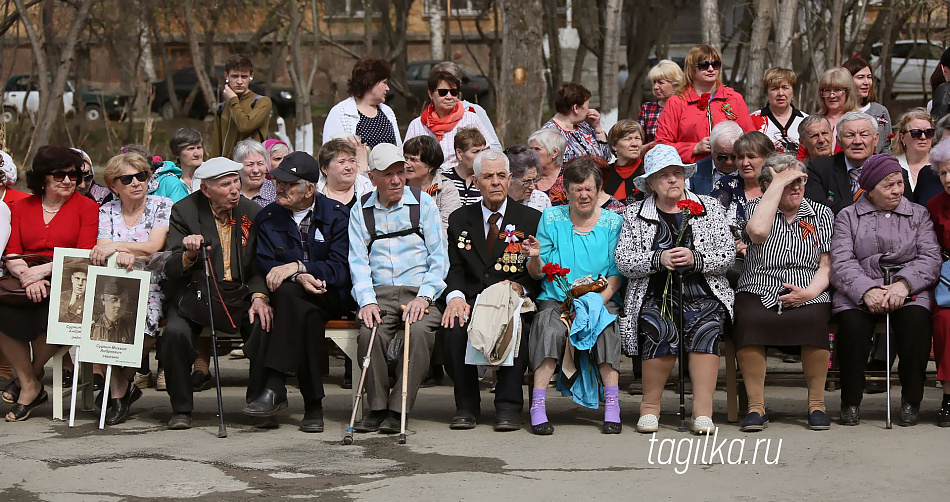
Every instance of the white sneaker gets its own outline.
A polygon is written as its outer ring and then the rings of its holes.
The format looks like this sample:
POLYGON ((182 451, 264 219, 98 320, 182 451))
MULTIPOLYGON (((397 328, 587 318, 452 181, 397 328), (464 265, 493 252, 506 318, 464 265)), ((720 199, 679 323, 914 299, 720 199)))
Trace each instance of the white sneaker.
POLYGON ((691 428, 693 433, 698 435, 707 434, 711 434, 714 430, 715 427, 711 417, 705 416, 701 416, 693 419, 691 428))
POLYGON ((163 369, 158 372, 156 379, 156 384, 155 386, 156 390, 166 390, 165 373, 163 369))
POLYGON ((638 432, 643 433, 652 433, 658 431, 658 416, 653 414, 647 414, 640 417, 636 426, 638 432))

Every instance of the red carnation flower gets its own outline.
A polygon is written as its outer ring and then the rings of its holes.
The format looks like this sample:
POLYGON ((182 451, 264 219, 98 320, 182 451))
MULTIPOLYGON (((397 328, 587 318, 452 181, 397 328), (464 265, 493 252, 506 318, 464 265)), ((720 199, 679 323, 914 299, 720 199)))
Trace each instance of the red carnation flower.
POLYGON ((698 101, 697 105, 699 109, 705 111, 707 107, 711 97, 710 93, 703 93, 700 97, 699 101, 698 101))
POLYGON ((687 199, 683 199, 677 203, 677 207, 681 210, 688 210, 692 216, 696 216, 702 214, 705 208, 699 203, 695 201, 687 199))
POLYGON ((570 269, 566 268, 559 268, 555 275, 563 277, 566 276, 570 271, 570 269))

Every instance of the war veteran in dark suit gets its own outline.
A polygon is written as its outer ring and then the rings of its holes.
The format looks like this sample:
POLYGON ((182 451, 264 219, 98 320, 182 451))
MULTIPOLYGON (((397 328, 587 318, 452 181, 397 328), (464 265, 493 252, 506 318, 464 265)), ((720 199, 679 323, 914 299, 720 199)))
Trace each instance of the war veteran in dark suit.
MULTIPOLYGON (((465 364, 468 320, 477 295, 489 286, 504 281, 509 282, 514 291, 522 296, 536 297, 540 289, 539 282, 528 276, 520 249, 520 240, 536 232, 541 213, 516 202, 508 196, 509 161, 505 155, 495 150, 485 150, 474 161, 476 184, 483 196, 480 203, 462 207, 451 214, 448 229, 448 247, 450 267, 446 282, 446 303, 442 323, 444 329, 446 366, 455 386, 456 413, 449 427, 455 429, 473 429, 480 415, 480 399, 476 366, 465 364)), ((496 418, 495 431, 508 431, 521 429, 521 413, 524 402, 523 378, 528 364, 528 324, 522 316, 520 348, 512 366, 499 366, 495 397, 496 418)))
POLYGON ((196 358, 195 341, 202 329, 201 325, 184 317, 179 311, 179 299, 189 291, 190 281, 203 277, 204 271, 200 250, 202 245, 209 246, 214 283, 210 286, 216 294, 219 289, 229 297, 246 293, 239 302, 248 306, 231 312, 232 326, 214 325, 217 330, 239 330, 246 341, 253 328, 271 329, 272 316, 264 277, 259 271, 256 253, 257 228, 253 222, 261 207, 241 195, 239 173, 243 165, 220 156, 209 160, 202 165, 204 173, 199 190, 179 201, 172 207, 166 248, 172 252, 165 265, 167 297, 174 300, 169 303, 166 326, 160 346, 160 358, 164 365, 167 389, 171 402, 173 413, 168 425, 170 429, 190 429, 193 400, 191 368, 196 358))
POLYGON ((264 274, 274 310, 273 328, 268 334, 258 330, 243 348, 251 361, 251 376, 244 413, 253 416, 269 416, 287 406, 286 383, 287 376, 296 375, 306 410, 299 428, 305 432, 322 432, 324 428, 322 408, 323 389, 321 365, 325 348, 325 325, 328 320, 337 319, 342 315, 343 305, 349 301, 348 229, 349 211, 345 205, 315 191, 320 174, 318 162, 306 152, 294 152, 285 157, 279 166, 270 173, 276 184, 276 201, 261 210, 255 223, 258 229, 257 260, 264 274))

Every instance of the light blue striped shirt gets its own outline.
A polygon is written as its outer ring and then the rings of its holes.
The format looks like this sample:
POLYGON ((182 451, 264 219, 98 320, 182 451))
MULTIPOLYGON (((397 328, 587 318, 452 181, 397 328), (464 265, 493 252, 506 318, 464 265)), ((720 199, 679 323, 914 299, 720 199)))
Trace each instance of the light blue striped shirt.
POLYGON ((417 295, 435 299, 441 295, 446 286, 444 281, 448 271, 447 243, 438 208, 431 196, 423 192, 418 202, 409 189, 405 187, 402 199, 391 208, 385 208, 377 199, 378 192, 373 191, 366 203, 361 205, 359 201, 350 213, 349 232, 349 254, 350 270, 353 286, 352 293, 360 308, 377 302, 374 288, 378 286, 403 286, 419 288, 417 295), (419 223, 424 236, 424 242, 417 234, 378 240, 374 242, 371 252, 367 253, 370 237, 365 225, 362 208, 373 207, 377 235, 400 231, 411 228, 409 205, 421 203, 419 223))

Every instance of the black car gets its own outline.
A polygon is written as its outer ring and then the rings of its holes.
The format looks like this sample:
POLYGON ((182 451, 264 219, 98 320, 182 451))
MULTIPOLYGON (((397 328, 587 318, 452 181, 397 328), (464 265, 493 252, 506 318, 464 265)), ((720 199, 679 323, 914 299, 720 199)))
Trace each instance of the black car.
MULTIPOLYGON (((408 64, 406 73, 409 92, 422 103, 428 102, 429 98, 427 84, 427 80, 432 66, 442 61, 421 61, 408 64)), ((461 98, 476 103, 484 100, 489 96, 491 89, 487 78, 476 74, 460 64, 459 66, 463 76, 461 98)), ((395 95, 392 89, 387 95, 387 101, 395 95)))
MULTIPOLYGON (((272 84, 268 96, 271 100, 273 105, 273 112, 282 117, 288 117, 295 115, 295 99, 291 85, 272 84)), ((158 113, 164 118, 168 119, 173 118, 175 111, 170 100, 165 79, 152 83, 153 100, 151 110, 158 113)), ((187 67, 172 73, 176 96, 181 104, 198 84, 197 78, 194 67, 187 67)), ((211 112, 205 100, 203 95, 199 90, 196 94, 194 101, 189 113, 190 117, 203 118, 211 112)), ((215 66, 215 75, 211 75, 216 95, 219 95, 220 85, 217 78, 224 74, 224 66, 215 66)), ((261 81, 253 81, 248 88, 258 94, 263 95, 267 85, 261 81)))

